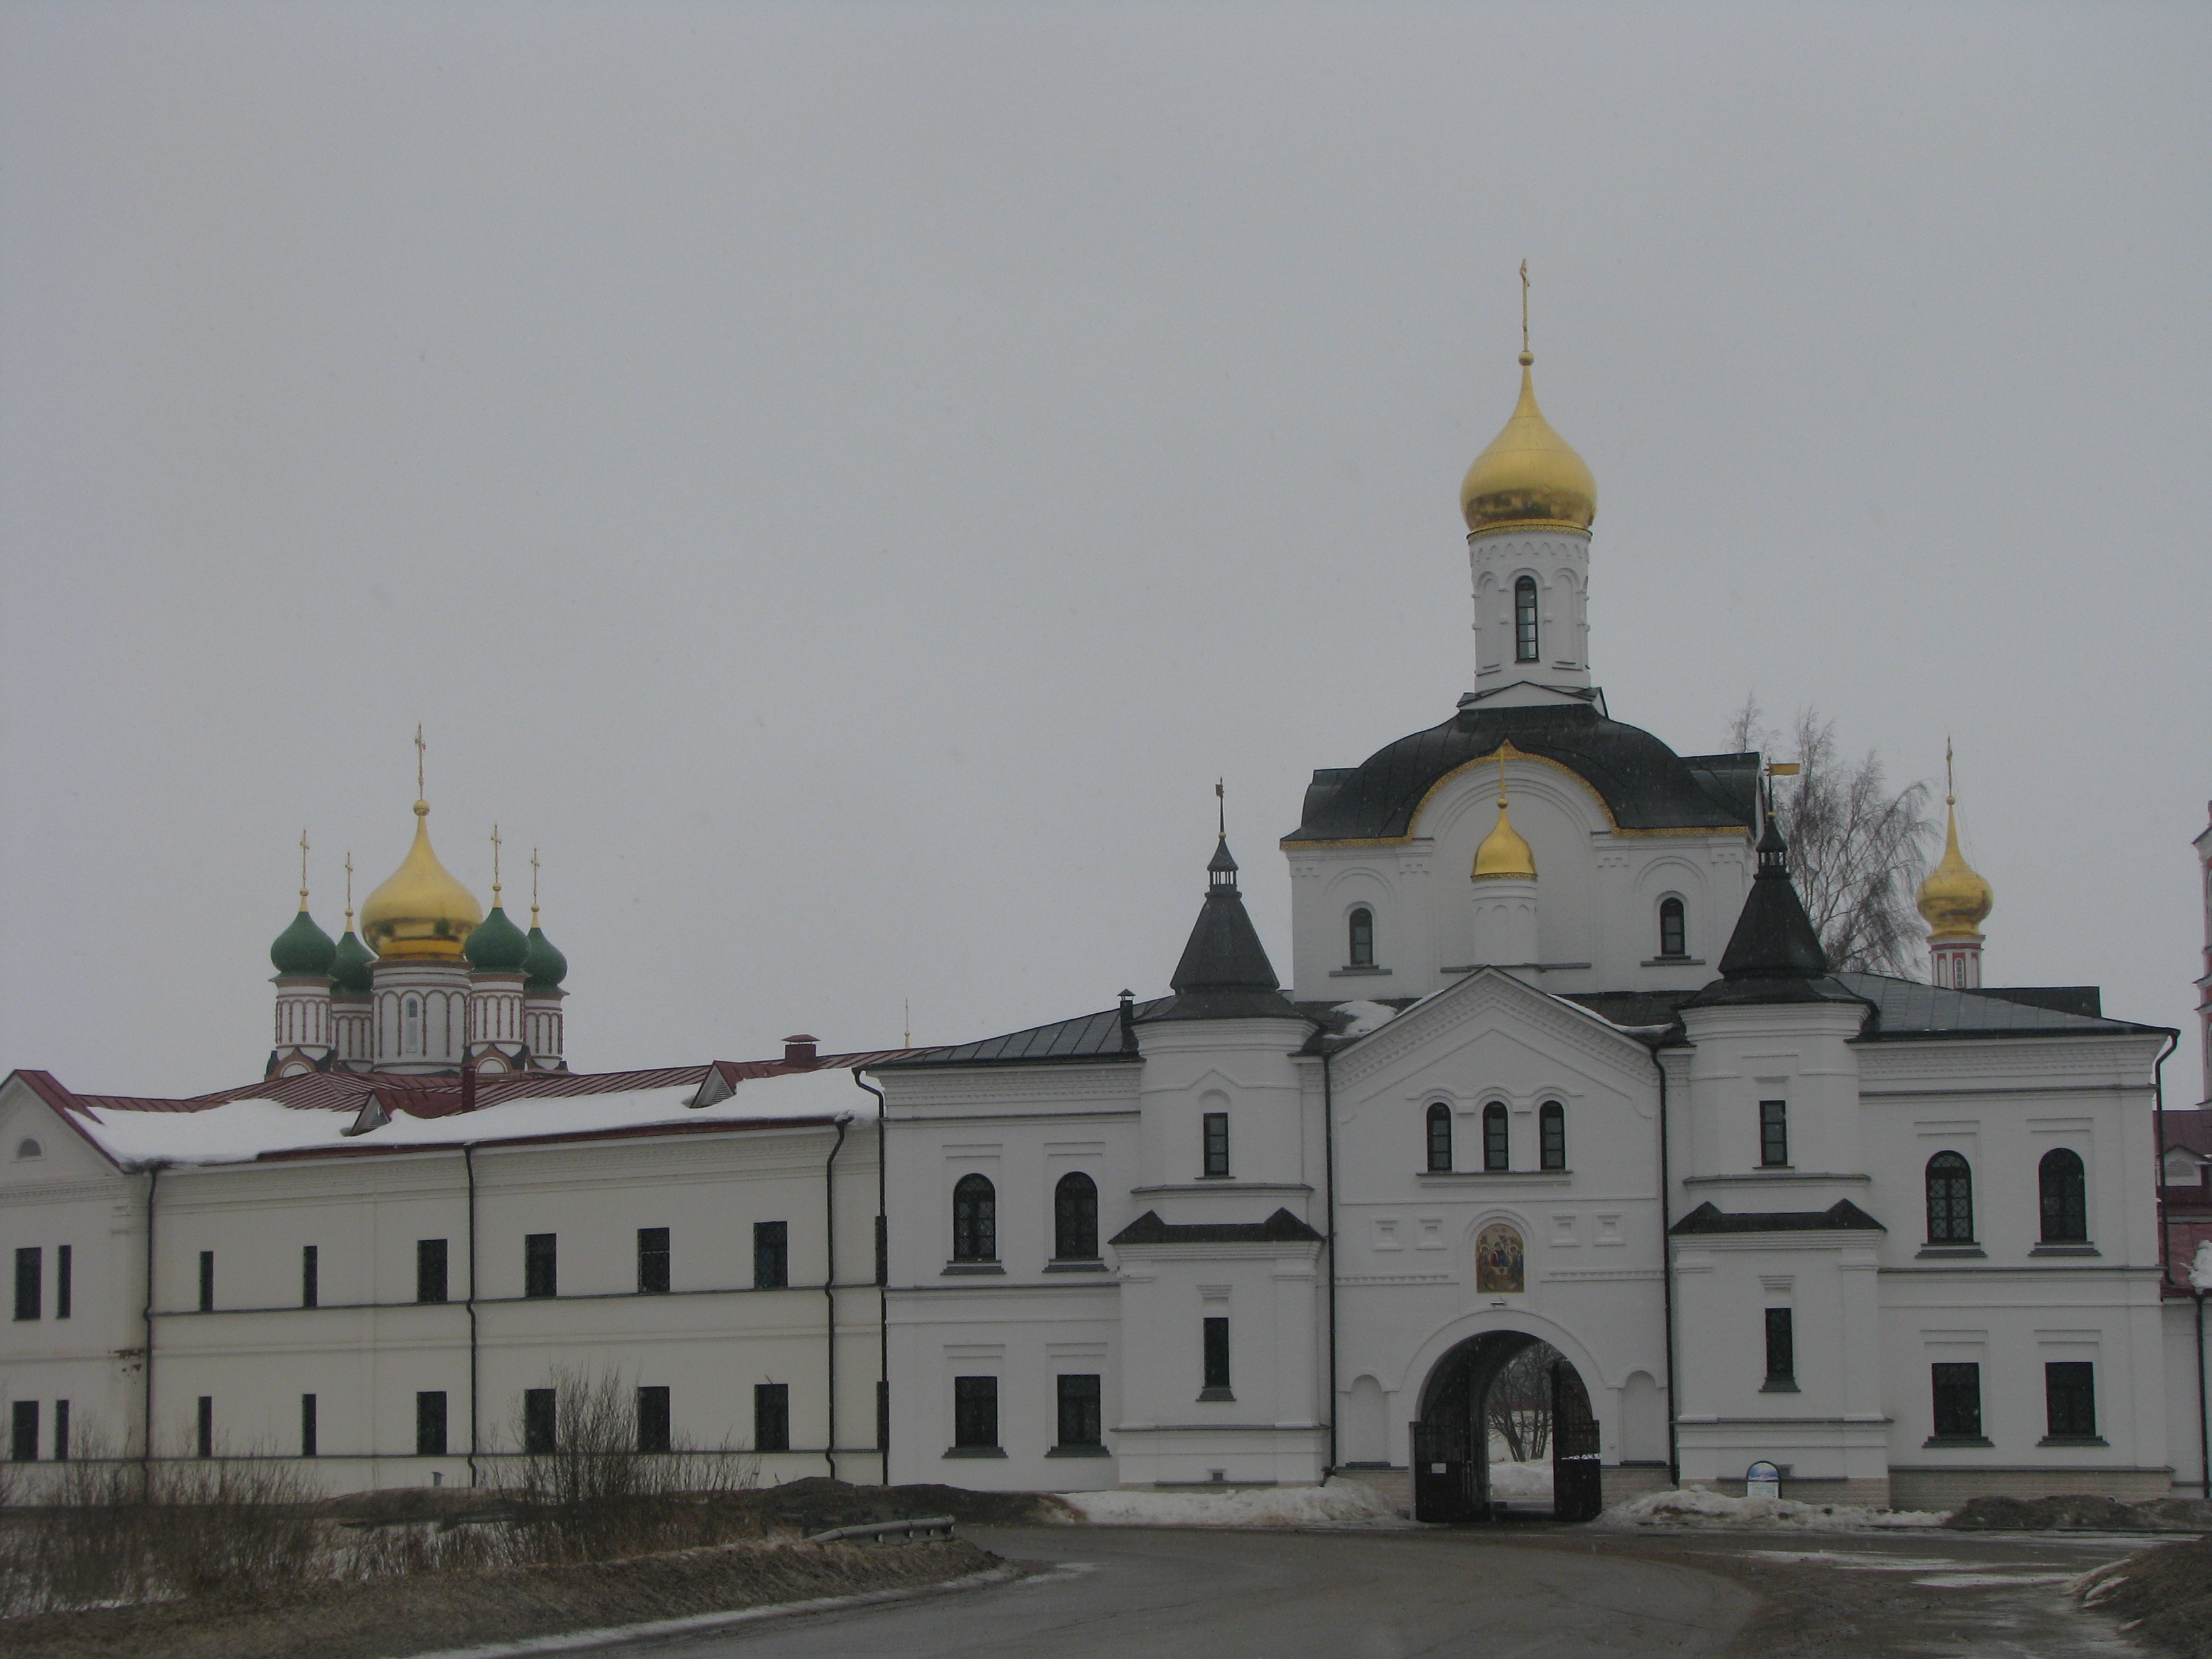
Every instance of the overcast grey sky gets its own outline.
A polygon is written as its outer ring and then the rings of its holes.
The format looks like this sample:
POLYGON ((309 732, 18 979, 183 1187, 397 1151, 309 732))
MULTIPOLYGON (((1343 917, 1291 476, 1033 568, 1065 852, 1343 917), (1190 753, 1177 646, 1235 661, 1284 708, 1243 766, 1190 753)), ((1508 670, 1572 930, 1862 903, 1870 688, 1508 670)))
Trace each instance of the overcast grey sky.
MULTIPOLYGON (((2206 825, 2212 9, 2199 6, 278 4, 66 4, 0 7, 0 617, 5 617, 0 1065, 46 1066, 83 1090, 186 1092, 255 1077, 269 1045, 268 942, 289 919, 301 825, 313 831, 314 913, 335 932, 344 848, 367 894, 405 850, 420 720, 441 856, 488 895, 489 824, 545 857, 545 924, 571 958, 570 1059, 584 1069, 761 1055, 799 1028, 838 1048, 896 1042, 967 1039, 1161 990, 1200 897, 1218 774, 1261 933, 1285 966, 1288 891, 1279 853, 1308 776, 1448 716, 1474 668, 1457 479, 1513 404, 1521 258, 1530 260, 1544 407, 1596 472, 1593 660, 1613 713, 1689 752, 1718 748, 1747 691, 1778 719, 1809 700, 1905 777, 1936 777, 1954 732, 1971 857, 1996 886, 1987 964, 1993 982, 2101 982, 2115 1014, 2188 1026, 2200 927, 2191 839, 2206 825)), ((2175 1100, 2197 1097, 2194 1038, 2168 1069, 2175 1100)))

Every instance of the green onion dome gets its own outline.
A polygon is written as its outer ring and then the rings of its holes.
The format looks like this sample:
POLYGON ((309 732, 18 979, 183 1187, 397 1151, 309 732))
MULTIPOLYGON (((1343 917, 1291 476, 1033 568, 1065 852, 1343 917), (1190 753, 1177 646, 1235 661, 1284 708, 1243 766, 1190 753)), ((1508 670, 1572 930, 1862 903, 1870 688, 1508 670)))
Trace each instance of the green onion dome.
POLYGON ((529 940, 505 914, 502 907, 495 903, 486 917, 467 937, 463 951, 471 968, 479 971, 514 972, 523 970, 530 947, 529 940))
POLYGON ((521 965, 526 975, 526 992, 542 992, 557 989, 568 969, 566 957, 548 940, 541 927, 533 923, 526 939, 526 952, 521 965))
POLYGON ((326 975, 330 973, 337 946, 312 918, 303 903, 292 921, 270 945, 270 957, 280 976, 326 975))
POLYGON ((331 971, 333 994, 367 995, 372 990, 370 969, 375 959, 349 926, 337 944, 331 971))

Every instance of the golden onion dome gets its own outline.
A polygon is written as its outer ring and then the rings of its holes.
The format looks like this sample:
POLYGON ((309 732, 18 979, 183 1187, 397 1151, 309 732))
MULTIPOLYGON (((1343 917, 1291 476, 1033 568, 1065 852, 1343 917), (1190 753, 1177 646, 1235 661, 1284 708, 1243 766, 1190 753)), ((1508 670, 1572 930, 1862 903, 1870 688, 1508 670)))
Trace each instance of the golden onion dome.
POLYGON ((413 844, 398 870, 371 894, 360 912, 361 932, 367 944, 380 958, 459 958, 469 934, 483 920, 483 912, 469 890, 444 868, 434 852, 427 832, 428 802, 419 798, 413 807, 418 820, 413 844))
POLYGON ((1597 487, 1589 466, 1544 418, 1533 389, 1532 355, 1525 350, 1519 356, 1523 374, 1518 404, 1504 428, 1469 467, 1462 486, 1462 513, 1469 531, 1475 533, 1518 526, 1543 526, 1588 531, 1595 520, 1597 487))
POLYGON ((1504 780, 1505 750, 1502 745, 1499 751, 1498 814, 1496 824, 1478 848, 1471 875, 1474 880, 1499 878, 1536 879, 1537 872, 1531 847, 1510 823, 1504 780))
POLYGON ((1944 855, 1917 889, 1917 907, 1929 927, 1932 940, 1978 938, 1980 925, 1993 908, 1993 892, 1987 880, 1970 866, 1960 854, 1954 798, 1947 796, 1947 835, 1944 855))

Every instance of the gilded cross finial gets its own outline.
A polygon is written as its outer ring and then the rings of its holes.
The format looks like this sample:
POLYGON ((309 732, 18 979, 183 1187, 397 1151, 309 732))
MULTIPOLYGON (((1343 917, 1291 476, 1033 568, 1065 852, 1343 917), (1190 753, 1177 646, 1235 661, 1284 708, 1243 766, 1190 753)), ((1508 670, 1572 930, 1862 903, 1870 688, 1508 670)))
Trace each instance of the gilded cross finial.
POLYGON ((1947 733, 1946 751, 1947 805, 1955 805, 1955 794, 1954 769, 1953 745, 1950 735, 1947 733))
POLYGON ((538 901, 539 858, 538 848, 533 847, 531 858, 532 878, 532 902, 531 907, 532 928, 538 927, 539 905, 538 901))
POLYGON ((422 725, 418 723, 414 739, 414 744, 417 750, 417 792, 418 802, 426 799, 424 755, 426 748, 422 725))
POLYGON ((1519 274, 1522 286, 1523 343, 1520 361, 1524 367, 1533 363, 1533 356, 1530 347, 1529 315, 1529 281, 1528 263, 1525 258, 1521 263, 1519 274))
POLYGON ((904 1000, 904 1025, 902 1047, 912 1048, 911 1021, 911 1008, 910 997, 904 1000))
POLYGON ((490 840, 493 852, 494 869, 494 879, 492 886, 495 908, 499 908, 501 888, 500 856, 501 839, 496 821, 491 829, 490 840))
POLYGON ((354 910, 352 897, 352 885, 353 868, 349 848, 344 857, 346 931, 352 931, 354 910))
POLYGON ((299 891, 301 910, 304 912, 307 908, 308 890, 307 860, 309 843, 307 830, 303 827, 302 834, 299 843, 301 850, 301 884, 299 891))
POLYGON ((1506 766, 1506 744, 1501 743, 1498 753, 1499 777, 1498 781, 1498 804, 1503 810, 1507 805, 1506 766))
POLYGON ((1225 780, 1218 778, 1215 792, 1217 796, 1218 815, 1218 836, 1225 842, 1225 780))

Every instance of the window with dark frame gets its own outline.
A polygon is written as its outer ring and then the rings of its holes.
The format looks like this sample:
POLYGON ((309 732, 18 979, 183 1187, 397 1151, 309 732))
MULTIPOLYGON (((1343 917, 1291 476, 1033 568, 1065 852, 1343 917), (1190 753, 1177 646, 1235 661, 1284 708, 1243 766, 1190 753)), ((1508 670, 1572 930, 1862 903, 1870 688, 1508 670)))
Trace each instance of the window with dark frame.
POLYGON ((303 1394, 301 1398, 301 1455, 305 1457, 319 1456, 318 1396, 313 1394, 303 1394))
POLYGON ((73 1301, 73 1246, 63 1244, 56 1248, 54 1315, 56 1319, 66 1319, 71 1317, 73 1301))
POLYGON ((671 1290, 671 1255, 670 1230, 665 1227, 637 1229, 636 1239, 637 1265, 637 1288, 639 1294, 666 1294, 671 1290))
POLYGON ((1375 960, 1373 915, 1371 909, 1364 906, 1352 908, 1348 916, 1348 965, 1356 968, 1373 967, 1375 960))
POLYGON ((1539 1110, 1540 1142, 1540 1169, 1551 1171, 1565 1171, 1567 1166, 1563 1103, 1555 1101, 1543 1103, 1539 1110))
POLYGON ((198 1396, 196 1405, 195 1438, 196 1454, 201 1459, 211 1458, 214 1454, 212 1396, 198 1396))
POLYGON ((528 1455, 547 1455, 558 1449, 557 1396, 553 1387, 528 1389, 523 1391, 522 1411, 523 1450, 528 1455))
POLYGON ((1065 1261, 1088 1261, 1098 1259, 1098 1203, 1096 1182, 1085 1172, 1070 1172, 1062 1176, 1054 1188, 1054 1259, 1065 1261))
POLYGON ((1516 579, 1514 588, 1515 604, 1516 662, 1532 663, 1539 660, 1540 648, 1537 584, 1532 576, 1523 575, 1516 579))
POLYGON ((55 1462, 68 1462, 70 1457, 70 1402, 65 1399, 54 1401, 52 1423, 52 1457, 55 1462))
POLYGON ((1767 1308, 1765 1314, 1765 1382, 1769 1385, 1795 1385, 1794 1322, 1792 1310, 1785 1308, 1767 1308))
POLYGON ((789 1287, 788 1224, 783 1221, 757 1222, 753 1225, 753 1281, 755 1289, 781 1289, 789 1287))
POLYGON ((2047 1362, 2045 1365, 2047 1437, 2055 1441, 2089 1441, 2097 1437, 2094 1363, 2087 1361, 2047 1362))
POLYGON ((1226 1316, 1206 1316, 1203 1320, 1203 1382, 1201 1398, 1228 1398, 1231 1389, 1230 1343, 1230 1322, 1226 1316))
POLYGON ((447 1396, 445 1391, 417 1391, 416 1395, 416 1456, 443 1456, 447 1452, 447 1396))
POLYGON ((1760 1142, 1760 1163, 1763 1167, 1782 1167, 1790 1164, 1786 1102, 1780 1100, 1763 1100, 1759 1103, 1760 1142))
POLYGON ((1658 954, 1663 957, 1678 957, 1686 956, 1686 911, 1683 901, 1678 897, 1670 896, 1662 900, 1659 908, 1660 942, 1658 954))
POLYGON ((557 1233, 526 1234, 525 1240, 525 1275, 524 1295, 526 1298, 550 1298, 557 1296, 557 1233))
POLYGON ((1938 1439, 1974 1440, 1983 1438, 1979 1364, 1972 1362, 1936 1362, 1930 1366, 1934 1413, 1934 1437, 1938 1439))
POLYGON ((954 1377, 955 1436, 955 1449, 995 1449, 999 1445, 998 1407, 998 1378, 994 1376, 954 1377))
POLYGON ((1227 1112, 1210 1112, 1203 1115, 1203 1176, 1207 1178, 1227 1178, 1230 1173, 1229 1117, 1227 1112))
POLYGON ((319 1247, 314 1245, 302 1246, 301 1264, 301 1307, 315 1309, 319 1304, 319 1247))
POLYGON ((636 1449, 642 1454, 668 1453, 672 1448, 671 1393, 667 1385, 640 1386, 636 1390, 636 1449))
POLYGON ((1445 1103, 1433 1103, 1427 1109, 1425 1115, 1426 1169, 1431 1173, 1448 1173, 1453 1170, 1452 1116, 1450 1108, 1445 1103))
POLYGON ((996 1261, 995 1188, 990 1179, 981 1175, 972 1173, 959 1178, 953 1193, 953 1260, 957 1262, 984 1263, 996 1261))
POLYGON ((2042 1243, 2084 1243, 2087 1242, 2085 1169, 2081 1156, 2069 1148, 2056 1148, 2044 1156, 2039 1165, 2042 1243))
POLYGON ((201 1312, 213 1311, 215 1305, 215 1251, 204 1249, 198 1254, 198 1308, 201 1312))
POLYGON ((1931 1157, 1925 1169, 1927 1242, 1931 1244, 1971 1244, 1974 1237, 1971 1171, 1967 1160, 1956 1152, 1944 1151, 1931 1157))
POLYGON ((416 1287, 416 1299, 418 1304, 441 1304, 448 1301, 448 1241, 443 1238, 417 1240, 416 1287))
POLYGON ((38 1321, 42 1316, 43 1250, 40 1247, 18 1247, 15 1253, 15 1291, 14 1319, 18 1322, 38 1321))
POLYGON ((1485 1107, 1482 1115, 1483 1140, 1483 1168, 1487 1172, 1503 1172, 1510 1170, 1510 1144, 1507 1109, 1501 1103, 1493 1103, 1485 1107))
POLYGON ((17 1462, 33 1462, 38 1461, 40 1403, 35 1401, 15 1401, 11 1407, 11 1460, 17 1462))
POLYGON ((1103 1446, 1103 1420, 1101 1378, 1096 1375, 1062 1375, 1056 1377, 1057 1401, 1057 1445, 1066 1448, 1091 1448, 1103 1446))
POLYGON ((756 1451, 787 1451, 790 1449, 788 1384, 782 1383, 760 1383, 754 1386, 754 1424, 753 1445, 756 1451))

